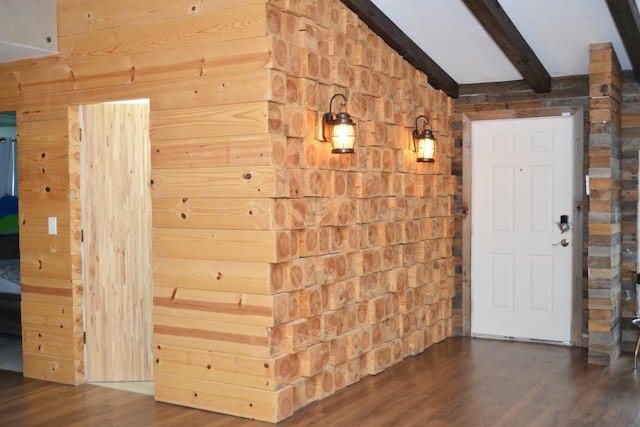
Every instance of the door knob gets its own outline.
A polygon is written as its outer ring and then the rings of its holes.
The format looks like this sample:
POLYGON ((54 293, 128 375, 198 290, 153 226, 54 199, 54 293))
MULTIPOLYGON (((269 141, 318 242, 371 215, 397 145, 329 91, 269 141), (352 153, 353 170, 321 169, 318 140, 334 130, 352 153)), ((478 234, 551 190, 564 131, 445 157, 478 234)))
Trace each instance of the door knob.
POLYGON ((564 247, 565 247, 569 245, 569 241, 566 239, 562 239, 561 241, 557 243, 554 243, 551 245, 556 246, 560 245, 564 247))

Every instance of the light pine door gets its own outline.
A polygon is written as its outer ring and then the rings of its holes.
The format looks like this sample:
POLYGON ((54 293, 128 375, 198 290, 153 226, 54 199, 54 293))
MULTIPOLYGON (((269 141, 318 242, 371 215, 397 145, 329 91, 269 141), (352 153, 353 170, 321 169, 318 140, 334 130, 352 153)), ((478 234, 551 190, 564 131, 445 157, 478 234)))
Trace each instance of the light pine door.
POLYGON ((567 215, 570 225, 572 221, 573 181, 573 119, 569 117, 554 117, 504 120, 476 121, 472 122, 472 282, 472 334, 523 339, 567 342, 571 341, 572 287, 572 247, 571 230, 562 232, 559 225, 562 215, 567 215))
POLYGON ((152 280, 151 257, 151 208, 149 182, 150 165, 149 120, 148 103, 111 103, 82 106, 81 181, 82 215, 84 235, 83 254, 83 277, 85 304, 86 351, 85 356, 86 379, 90 382, 127 381, 145 381, 153 379, 152 351, 152 280))

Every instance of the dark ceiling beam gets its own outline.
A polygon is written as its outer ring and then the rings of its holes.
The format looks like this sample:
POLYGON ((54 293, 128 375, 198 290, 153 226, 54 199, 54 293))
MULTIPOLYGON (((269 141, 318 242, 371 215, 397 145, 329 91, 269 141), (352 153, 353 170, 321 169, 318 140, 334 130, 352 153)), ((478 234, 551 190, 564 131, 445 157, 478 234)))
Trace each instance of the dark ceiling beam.
POLYGON ((607 0, 607 4, 618 31, 630 60, 636 80, 640 81, 640 14, 637 6, 634 0, 607 0))
POLYGON ((500 5, 497 0, 462 0, 467 7, 497 44, 506 56, 519 72, 530 87, 537 93, 545 93, 551 91, 551 77, 528 44, 500 5))
POLYGON ((413 66, 427 75, 429 83, 432 87, 443 91, 449 96, 453 98, 458 98, 458 83, 452 78, 439 66, 412 40, 379 9, 369 0, 341 0, 343 4, 353 11, 366 25, 402 56, 413 66))

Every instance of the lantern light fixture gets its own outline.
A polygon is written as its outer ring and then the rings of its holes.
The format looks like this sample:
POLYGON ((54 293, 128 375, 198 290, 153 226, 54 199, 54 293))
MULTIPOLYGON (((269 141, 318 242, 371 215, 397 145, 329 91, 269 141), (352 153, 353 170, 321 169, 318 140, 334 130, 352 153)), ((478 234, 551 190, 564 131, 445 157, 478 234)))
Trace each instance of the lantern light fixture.
POLYGON ((437 150, 437 142, 432 129, 431 128, 429 118, 424 115, 419 115, 416 119, 416 126, 413 132, 414 149, 417 155, 416 162, 434 162, 435 157, 437 150), (421 118, 425 120, 425 126, 420 132, 418 126, 418 122, 421 118))
POLYGON ((332 153, 342 154, 355 152, 355 148, 356 134, 355 125, 346 110, 346 104, 347 100, 345 96, 341 94, 335 94, 330 101, 329 112, 323 115, 322 132, 323 141, 331 142, 333 148, 332 153), (332 106, 334 99, 339 96, 344 99, 344 103, 340 104, 339 110, 334 118, 332 111, 332 106))

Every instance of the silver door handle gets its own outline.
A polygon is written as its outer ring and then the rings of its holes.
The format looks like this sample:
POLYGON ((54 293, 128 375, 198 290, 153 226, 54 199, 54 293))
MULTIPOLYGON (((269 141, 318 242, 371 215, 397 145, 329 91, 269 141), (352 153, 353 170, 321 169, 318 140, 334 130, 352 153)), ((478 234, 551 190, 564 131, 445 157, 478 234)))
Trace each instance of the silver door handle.
POLYGON ((566 239, 562 239, 561 241, 556 243, 552 243, 553 246, 557 246, 560 245, 564 247, 568 246, 569 245, 569 241, 566 239))

